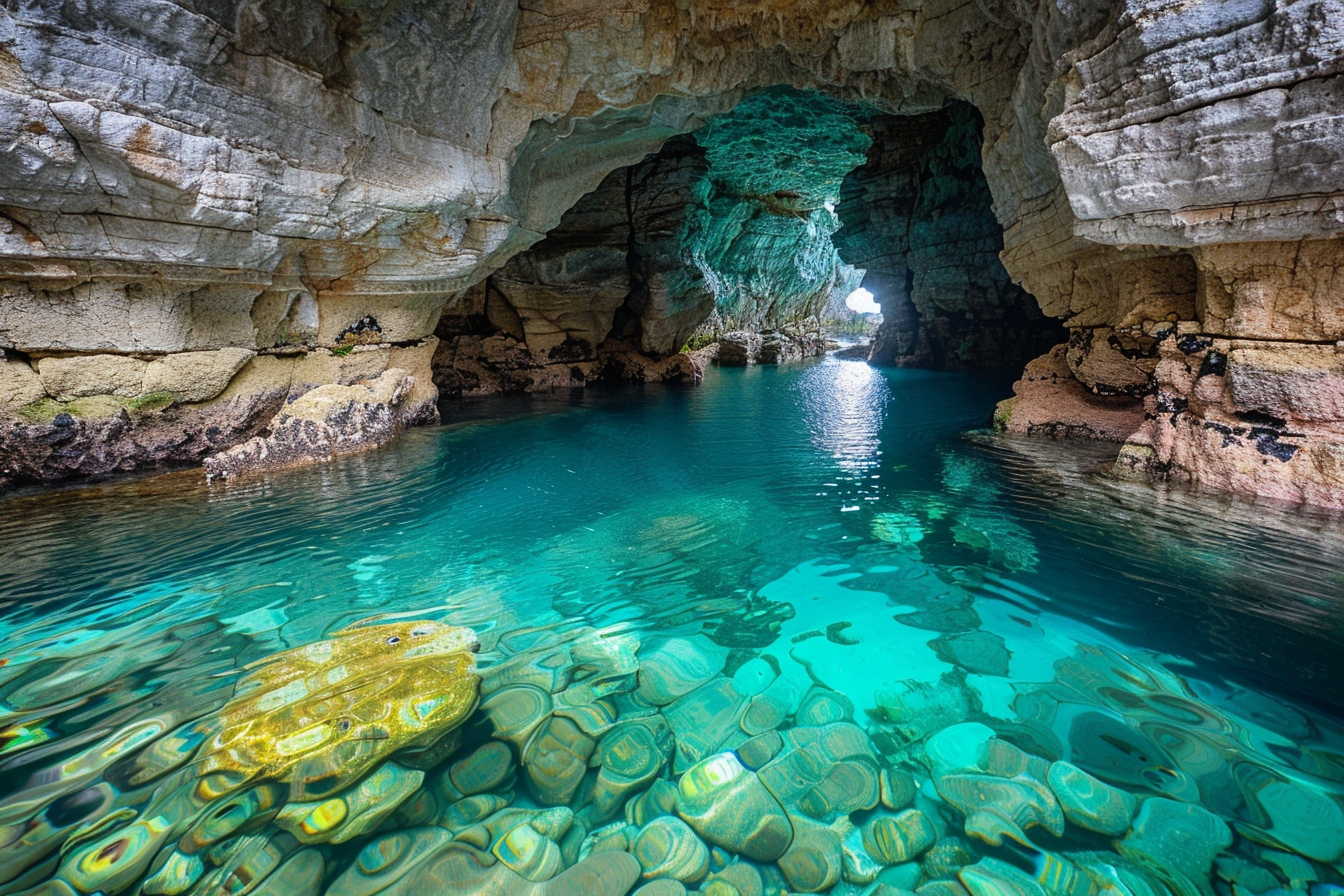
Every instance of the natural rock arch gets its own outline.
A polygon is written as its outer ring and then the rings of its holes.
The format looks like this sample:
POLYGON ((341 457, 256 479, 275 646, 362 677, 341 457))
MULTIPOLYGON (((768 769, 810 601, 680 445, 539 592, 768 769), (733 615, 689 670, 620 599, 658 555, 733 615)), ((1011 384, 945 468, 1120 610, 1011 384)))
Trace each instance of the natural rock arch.
POLYGON ((374 6, 301 0, 226 3, 166 2, 129 7, 29 7, 0 19, 0 112, 13 139, 0 166, 3 389, 5 475, 47 476, 196 458, 255 433, 284 400, 326 383, 348 384, 390 368, 419 372, 404 419, 422 419, 432 399, 425 374, 441 309, 554 227, 565 210, 607 176, 758 88, 786 83, 903 114, 934 111, 953 98, 973 104, 984 119, 983 167, 1005 235, 1004 265, 1049 313, 1093 337, 1032 374, 1060 392, 1041 408, 1026 395, 1004 416, 1010 428, 1087 430, 1091 389, 1146 381, 1148 416, 1125 453, 1130 467, 1194 477, 1225 487, 1338 503, 1341 415, 1311 399, 1300 375, 1341 376, 1316 347, 1344 336, 1339 303, 1341 195, 1329 176, 1341 146, 1339 10, 1334 0, 1172 6, 1147 0, 991 0, 740 2, 721 0, 491 0, 465 5, 429 0, 394 0, 374 6), (152 391, 121 359, 219 370, 231 348, 250 357, 213 397, 177 385, 152 391), (82 450, 136 430, 142 456, 82 450), (346 356, 325 351, 340 339, 370 343, 346 356), (1180 335, 1209 341, 1191 353, 1174 347, 1180 335), (39 446, 65 444, 62 461, 39 446))

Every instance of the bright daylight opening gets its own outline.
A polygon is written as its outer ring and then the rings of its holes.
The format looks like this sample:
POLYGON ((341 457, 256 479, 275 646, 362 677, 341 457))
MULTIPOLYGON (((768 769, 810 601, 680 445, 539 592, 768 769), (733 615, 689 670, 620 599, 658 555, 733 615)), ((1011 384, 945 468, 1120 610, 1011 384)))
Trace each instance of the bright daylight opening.
POLYGON ((860 287, 849 294, 846 300, 846 306, 851 310, 857 313, 870 313, 877 314, 881 313, 881 306, 875 302, 872 292, 860 287))

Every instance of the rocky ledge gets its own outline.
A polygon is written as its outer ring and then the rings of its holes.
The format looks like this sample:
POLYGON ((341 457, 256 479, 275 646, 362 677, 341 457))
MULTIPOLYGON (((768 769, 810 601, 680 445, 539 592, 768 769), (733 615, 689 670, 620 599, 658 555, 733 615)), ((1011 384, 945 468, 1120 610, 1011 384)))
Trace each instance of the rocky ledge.
POLYGON ((914 0, 857 4, 840 0, 635 2, 394 0, 371 7, 320 2, 207 4, 167 1, 148 5, 27 4, 0 17, 0 187, 0 477, 11 482, 196 461, 268 432, 284 403, 323 385, 353 386, 395 368, 410 371, 425 400, 436 386, 428 355, 444 319, 475 388, 572 384, 621 367, 622 344, 644 356, 629 366, 658 378, 705 314, 719 273, 753 314, 781 282, 849 284, 834 259, 870 266, 893 312, 879 360, 937 366, 1017 362, 1063 340, 1051 319, 1064 322, 1069 348, 1035 365, 1005 423, 1014 429, 1119 436, 1123 415, 1144 415, 1124 437, 1127 471, 1344 507, 1337 466, 1344 420, 1319 391, 1337 388, 1329 347, 1344 339, 1341 273, 1344 37, 1335 0, 1176 4, 1146 0, 914 0), (333 357, 350 334, 388 354, 425 352, 416 364, 386 357, 354 372, 333 357), (761 251, 787 260, 786 244, 803 248, 796 277, 723 263, 761 251), (781 84, 808 91, 817 114, 796 116, 774 100, 781 84), (757 176, 760 162, 826 182, 821 192, 757 176), (812 151, 828 141, 862 168, 849 180, 812 151), (812 131, 822 129, 796 153, 759 128, 812 131), (693 235, 693 271, 667 264, 680 233, 693 235), (526 361, 498 360, 520 346, 473 344, 501 335, 525 346, 526 361), (852 116, 838 105, 865 110, 862 134, 830 125, 852 116), (753 117, 714 131, 716 116, 749 106, 753 117), (501 298, 475 318, 473 291, 483 287, 501 298), (1115 382, 1090 370, 1114 364, 1131 370, 1115 382), (703 154, 677 138, 708 132, 703 154), (1033 404, 1029 391, 1050 384, 1053 398, 1033 404), (879 238, 846 244, 844 227, 879 238), (1209 346, 1183 351, 1186 336, 1209 346))

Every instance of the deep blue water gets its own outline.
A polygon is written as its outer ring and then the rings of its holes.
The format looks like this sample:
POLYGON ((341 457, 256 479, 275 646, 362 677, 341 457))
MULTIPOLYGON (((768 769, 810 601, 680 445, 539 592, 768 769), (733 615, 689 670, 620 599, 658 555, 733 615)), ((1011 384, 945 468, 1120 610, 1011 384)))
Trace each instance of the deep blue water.
MULTIPOLYGON (((249 481, 207 487, 193 471, 0 499, 0 727, 0 825, 22 825, 25 793, 123 726, 161 714, 173 726, 217 711, 242 666, 372 616, 469 624, 481 634, 483 668, 523 649, 537 631, 619 630, 640 636, 701 635, 728 651, 728 671, 766 654, 777 674, 842 692, 874 726, 893 721, 890 695, 953 678, 972 702, 963 713, 1105 778, 1106 764, 1072 715, 1041 710, 1040 694, 1065 686, 1097 715, 1171 753, 1160 765, 1195 782, 1179 795, 1232 821, 1249 819, 1290 849, 1304 838, 1279 804, 1256 808, 1254 792, 1227 798, 1220 771, 1186 762, 1194 739, 1229 768, 1249 764, 1308 792, 1318 827, 1334 825, 1344 773, 1344 526, 1308 512, 1111 480, 1093 470, 1105 457, 1092 448, 976 435, 1009 385, 1005 378, 875 368, 831 359, 797 366, 711 371, 699 389, 635 388, 449 406, 441 427, 411 431, 388 449, 249 481), (1094 675, 1154 682, 1109 705, 1078 682, 1100 655, 1111 664, 1094 675), (1165 699, 1220 717, 1217 737, 1165 718, 1160 737, 1148 715, 1165 699)), ((1318 857, 1318 878, 1330 880, 1329 861, 1318 857)))

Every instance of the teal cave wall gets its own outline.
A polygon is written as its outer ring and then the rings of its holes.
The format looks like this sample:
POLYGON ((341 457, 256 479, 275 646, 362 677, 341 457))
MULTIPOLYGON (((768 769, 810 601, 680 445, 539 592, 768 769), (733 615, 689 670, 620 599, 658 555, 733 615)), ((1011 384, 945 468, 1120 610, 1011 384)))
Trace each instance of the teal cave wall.
POLYGON ((725 328, 760 329, 819 315, 836 296, 842 297, 858 286, 863 274, 843 261, 831 241, 841 222, 834 212, 846 174, 865 163, 871 140, 861 127, 858 110, 814 93, 778 87, 747 98, 729 114, 718 117, 693 136, 704 150, 708 168, 696 185, 681 237, 681 253, 686 266, 672 285, 674 295, 709 294, 725 328))

